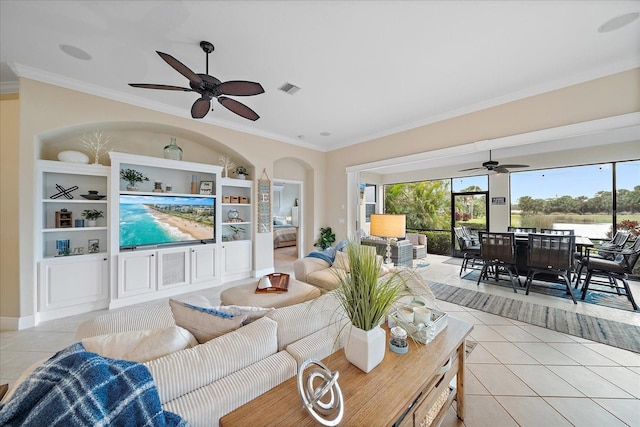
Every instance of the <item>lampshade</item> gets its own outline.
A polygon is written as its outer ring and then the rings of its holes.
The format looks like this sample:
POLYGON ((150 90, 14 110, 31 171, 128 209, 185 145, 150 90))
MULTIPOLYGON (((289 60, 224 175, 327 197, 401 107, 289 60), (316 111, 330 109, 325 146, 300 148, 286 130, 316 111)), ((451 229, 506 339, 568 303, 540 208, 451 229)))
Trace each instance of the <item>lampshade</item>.
POLYGON ((405 236, 406 220, 406 215, 382 214, 372 214, 370 218, 370 234, 376 236, 388 238, 399 238, 405 236))

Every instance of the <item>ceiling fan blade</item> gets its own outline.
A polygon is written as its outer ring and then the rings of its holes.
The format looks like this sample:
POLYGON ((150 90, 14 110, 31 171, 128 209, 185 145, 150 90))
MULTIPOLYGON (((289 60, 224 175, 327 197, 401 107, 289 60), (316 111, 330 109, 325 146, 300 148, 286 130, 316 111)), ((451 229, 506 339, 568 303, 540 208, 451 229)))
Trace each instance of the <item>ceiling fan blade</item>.
POLYGON ((203 118, 209 111, 211 106, 211 100, 203 97, 196 100, 191 108, 191 112, 192 118, 197 119, 203 118))
POLYGON ((169 85, 151 84, 130 83, 129 85, 133 87, 140 88, 155 89, 170 90, 179 91, 192 92, 193 90, 189 88, 182 87, 169 85))
POLYGON ((515 164, 503 164, 505 165, 500 165, 500 167, 509 168, 525 168, 529 167, 529 165, 515 164))
POLYGON ((240 96, 247 96, 256 95, 264 93, 264 89, 260 84, 256 82, 244 81, 227 81, 217 86, 221 94, 225 95, 240 96))
POLYGON ((192 82, 196 84, 202 84, 202 79, 185 65, 171 55, 158 51, 156 51, 161 58, 166 62, 173 68, 192 82))
POLYGON ((509 170, 504 166, 500 166, 493 168, 493 171, 500 174, 501 173, 509 173, 509 170))
POLYGON ((222 96, 218 97, 218 102, 231 111, 245 118, 253 121, 257 120, 260 116, 251 109, 245 105, 233 99, 222 96))
POLYGON ((459 170, 459 172, 473 171, 478 170, 482 170, 486 168, 482 167, 473 167, 475 168, 471 168, 459 170))

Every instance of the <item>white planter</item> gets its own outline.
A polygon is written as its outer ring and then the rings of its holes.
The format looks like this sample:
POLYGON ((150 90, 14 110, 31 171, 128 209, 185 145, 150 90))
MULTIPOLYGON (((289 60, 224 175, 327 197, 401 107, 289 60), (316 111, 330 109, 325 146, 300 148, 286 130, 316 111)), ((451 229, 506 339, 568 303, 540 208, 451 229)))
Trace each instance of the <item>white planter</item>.
POLYGON ((88 227, 96 227, 97 225, 97 220, 86 220, 85 222, 85 226, 88 227))
POLYGON ((386 348, 386 332, 379 326, 369 331, 365 331, 361 329, 351 326, 349 335, 346 339, 345 348, 345 356, 348 361, 366 373, 370 372, 376 366, 381 363, 384 357, 386 348))

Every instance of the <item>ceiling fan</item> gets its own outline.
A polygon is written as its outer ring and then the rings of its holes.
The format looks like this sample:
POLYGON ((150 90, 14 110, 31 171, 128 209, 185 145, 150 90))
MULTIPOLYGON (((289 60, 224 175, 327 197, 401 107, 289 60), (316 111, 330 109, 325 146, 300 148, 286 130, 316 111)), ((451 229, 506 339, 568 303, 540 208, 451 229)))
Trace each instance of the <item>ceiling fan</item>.
POLYGON ((158 51, 158 55, 173 68, 189 80, 189 88, 169 85, 153 84, 130 83, 129 86, 140 88, 195 92, 199 93, 201 97, 195 101, 191 109, 191 114, 194 119, 203 118, 211 108, 211 99, 216 97, 220 104, 236 114, 253 121, 258 119, 259 115, 246 105, 224 95, 235 96, 250 96, 264 93, 264 89, 259 83, 239 80, 223 82, 214 77, 209 75, 209 54, 215 49, 212 43, 202 40, 199 45, 206 54, 206 74, 197 74, 171 55, 158 51))
POLYGON ((515 164, 510 164, 500 165, 499 162, 491 160, 491 150, 489 150, 489 157, 490 157, 489 161, 482 163, 482 167, 477 167, 465 169, 458 171, 461 172, 479 170, 485 169, 489 171, 493 171, 499 173, 508 173, 509 169, 518 168, 524 168, 529 167, 529 165, 515 164))

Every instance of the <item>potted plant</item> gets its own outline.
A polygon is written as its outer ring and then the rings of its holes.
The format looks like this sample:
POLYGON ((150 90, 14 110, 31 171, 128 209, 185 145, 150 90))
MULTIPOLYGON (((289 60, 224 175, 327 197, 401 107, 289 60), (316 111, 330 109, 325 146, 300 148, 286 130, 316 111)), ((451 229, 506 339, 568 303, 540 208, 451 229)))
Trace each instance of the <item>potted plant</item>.
POLYGON ((314 245, 314 247, 318 247, 322 250, 324 250, 331 246, 335 242, 336 238, 335 234, 330 227, 320 228, 320 235, 318 239, 314 245))
POLYGON ((358 244, 354 242, 349 242, 345 249, 348 256, 350 274, 339 275, 339 285, 334 292, 339 302, 351 324, 345 344, 345 358, 367 374, 384 359, 386 345, 386 332, 379 326, 392 309, 399 297, 404 295, 406 287, 406 276, 399 270, 380 277, 382 259, 376 255, 375 248, 358 244))
POLYGON ((149 181, 149 178, 142 173, 136 170, 132 169, 122 169, 120 172, 120 177, 128 183, 127 188, 128 191, 136 191, 137 189, 136 185, 138 182, 149 181))
POLYGON ((235 170, 235 172, 237 176, 238 179, 245 179, 248 175, 247 169, 243 166, 237 166, 235 170))
POLYGON ((233 232, 234 233, 232 236, 233 240, 240 240, 241 236, 240 232, 241 233, 245 232, 244 228, 232 225, 229 226, 229 227, 233 232))
POLYGON ((86 226, 91 227, 95 227, 97 222, 97 219, 103 217, 103 212, 95 209, 86 209, 81 213, 82 217, 86 219, 86 226))

